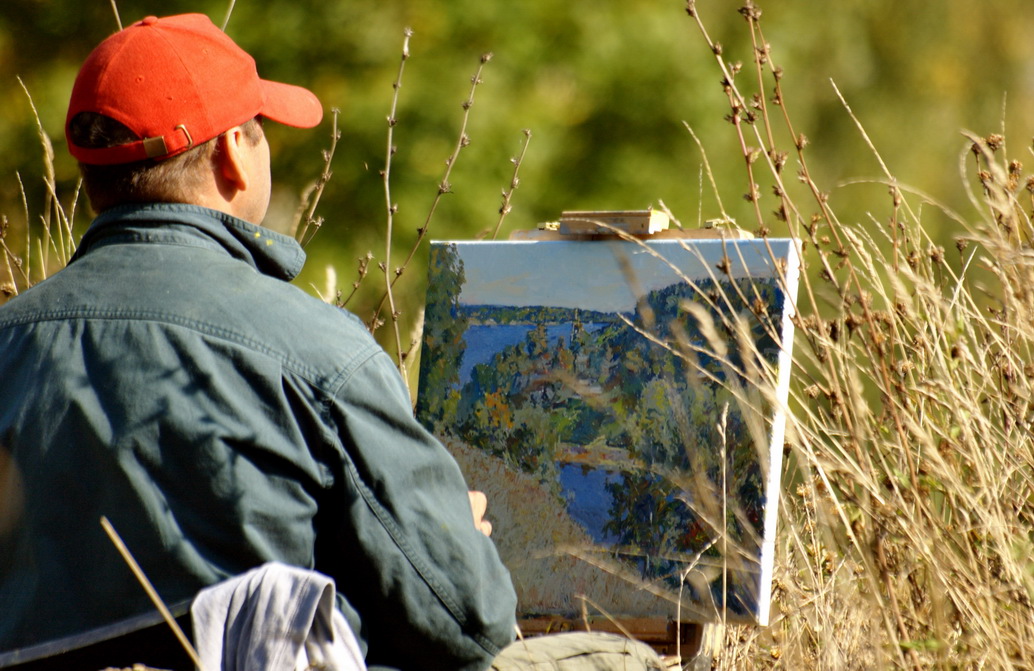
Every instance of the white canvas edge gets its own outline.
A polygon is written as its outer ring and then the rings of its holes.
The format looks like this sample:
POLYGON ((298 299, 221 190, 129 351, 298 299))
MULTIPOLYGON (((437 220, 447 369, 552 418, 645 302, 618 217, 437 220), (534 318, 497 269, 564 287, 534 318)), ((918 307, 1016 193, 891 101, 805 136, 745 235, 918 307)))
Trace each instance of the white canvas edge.
POLYGON ((792 366, 792 353, 794 333, 793 317, 796 309, 798 285, 801 267, 798 253, 799 241, 794 239, 786 239, 788 247, 784 292, 784 307, 781 328, 781 347, 778 357, 778 375, 775 398, 778 405, 773 416, 769 450, 769 475, 767 483, 764 529, 761 552, 761 571, 759 579, 758 625, 767 626, 770 620, 772 585, 773 580, 779 506, 782 483, 782 459, 792 366))

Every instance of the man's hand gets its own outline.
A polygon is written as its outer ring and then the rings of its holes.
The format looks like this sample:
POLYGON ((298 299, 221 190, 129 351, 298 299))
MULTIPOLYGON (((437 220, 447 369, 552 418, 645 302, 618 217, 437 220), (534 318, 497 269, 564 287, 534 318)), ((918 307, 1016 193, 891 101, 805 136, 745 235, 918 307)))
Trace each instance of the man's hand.
POLYGON ((486 536, 490 536, 492 532, 492 525, 490 521, 484 519, 484 515, 487 509, 487 498, 485 494, 479 491, 469 491, 468 494, 472 510, 475 527, 486 536))

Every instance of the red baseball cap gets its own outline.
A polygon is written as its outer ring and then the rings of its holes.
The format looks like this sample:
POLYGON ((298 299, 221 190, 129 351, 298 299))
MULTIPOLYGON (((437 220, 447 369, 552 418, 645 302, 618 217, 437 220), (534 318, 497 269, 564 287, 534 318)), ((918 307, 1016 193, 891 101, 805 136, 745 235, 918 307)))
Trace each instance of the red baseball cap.
POLYGON ((254 60, 203 14, 186 14, 164 18, 148 17, 107 38, 89 55, 76 78, 66 119, 66 137, 71 155, 85 164, 109 165, 175 156, 257 116, 299 128, 315 127, 322 119, 322 105, 313 93, 301 87, 260 79, 254 60), (142 140, 108 148, 87 148, 73 144, 69 130, 72 119, 81 112, 100 113, 123 123, 142 140))

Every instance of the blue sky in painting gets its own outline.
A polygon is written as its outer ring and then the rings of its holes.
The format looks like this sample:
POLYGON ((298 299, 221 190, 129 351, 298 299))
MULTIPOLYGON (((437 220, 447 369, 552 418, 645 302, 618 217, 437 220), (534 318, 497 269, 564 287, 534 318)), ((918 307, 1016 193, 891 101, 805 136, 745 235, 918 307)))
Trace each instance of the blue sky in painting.
MULTIPOLYGON (((678 241, 655 241, 648 243, 663 259, 657 257, 635 243, 558 241, 458 242, 457 247, 464 264, 465 282, 460 298, 461 303, 471 305, 540 306, 576 308, 613 312, 627 312, 635 308, 636 296, 633 287, 637 285, 641 293, 666 287, 678 280, 672 264, 691 279, 705 279, 718 272, 715 267, 723 255, 723 242, 692 240, 685 247, 678 241), (627 270, 622 268, 622 258, 627 260, 627 270), (466 249, 477 250, 467 255, 466 249)), ((773 269, 768 250, 760 239, 724 242, 736 276, 772 277, 773 269)), ((769 239, 768 243, 776 258, 787 256, 790 241, 769 239)))

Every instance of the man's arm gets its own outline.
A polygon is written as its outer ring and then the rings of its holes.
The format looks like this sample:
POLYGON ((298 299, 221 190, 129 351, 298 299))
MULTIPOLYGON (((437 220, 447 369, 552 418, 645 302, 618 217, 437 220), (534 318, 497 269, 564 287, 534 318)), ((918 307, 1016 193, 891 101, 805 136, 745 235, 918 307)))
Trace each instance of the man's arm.
POLYGON ((457 465, 442 445, 414 420, 404 385, 387 355, 381 352, 367 361, 338 392, 333 409, 340 439, 341 470, 330 512, 322 510, 317 545, 317 569, 336 578, 338 589, 361 619, 360 635, 369 645, 367 664, 420 669, 483 669, 514 636, 516 598, 510 578, 488 536, 492 526, 483 518, 487 502, 483 494, 469 492, 457 465), (328 529, 328 516, 337 520, 328 529), (335 535, 328 544, 327 533, 335 535))

